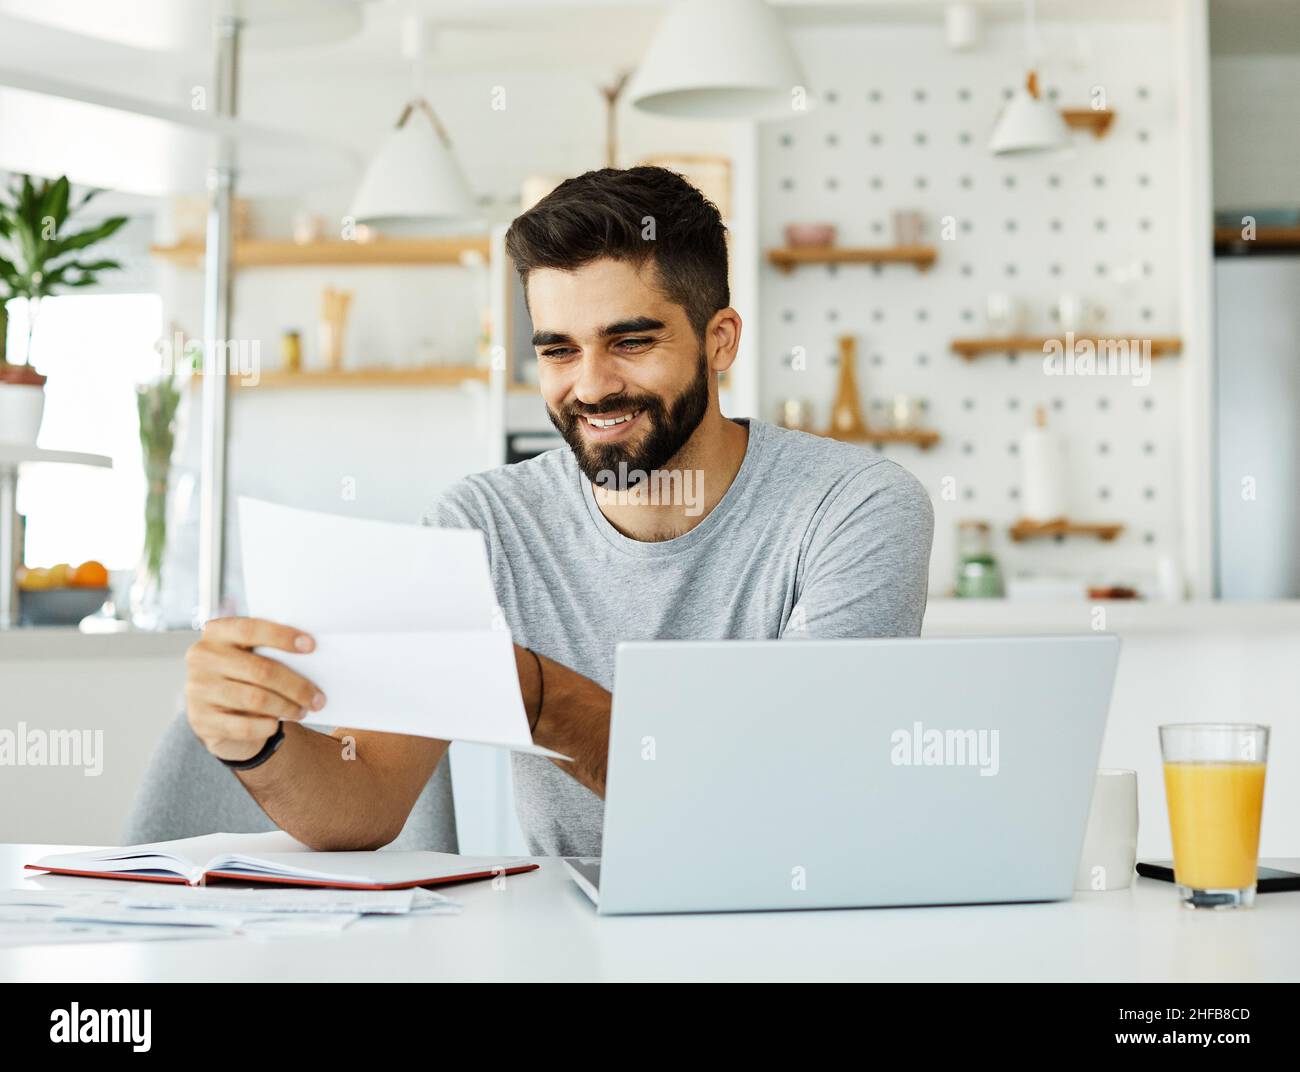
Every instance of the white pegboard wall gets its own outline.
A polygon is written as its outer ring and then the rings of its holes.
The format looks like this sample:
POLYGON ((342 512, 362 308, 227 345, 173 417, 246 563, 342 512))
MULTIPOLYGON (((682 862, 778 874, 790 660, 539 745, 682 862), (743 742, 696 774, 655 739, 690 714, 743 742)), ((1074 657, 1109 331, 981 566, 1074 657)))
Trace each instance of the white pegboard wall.
POLYGON ((1180 357, 1156 358, 1147 387, 1116 377, 1046 377, 1040 353, 989 356, 968 363, 949 350, 954 337, 991 335, 985 312, 989 293, 1007 293, 1024 305, 1028 334, 1056 331, 1052 310, 1061 293, 1079 294, 1104 310, 1098 331, 1177 336, 1177 100, 1165 25, 1131 22, 1072 26, 1072 36, 1087 43, 1087 63, 1045 60, 1040 73, 1044 94, 1061 106, 1084 107, 1099 85, 1118 116, 1105 139, 1076 131, 1070 156, 998 158, 986 148, 996 114, 1022 78, 1023 35, 1013 26, 993 27, 976 53, 951 53, 938 24, 802 28, 792 36, 819 104, 805 114, 760 127, 761 239, 764 250, 783 245, 788 223, 830 222, 843 246, 891 245, 895 210, 919 210, 939 259, 927 273, 905 265, 804 266, 787 275, 767 265, 761 274, 762 416, 775 420, 781 398, 808 398, 819 426, 825 426, 836 383, 836 337, 847 332, 858 338, 858 377, 868 421, 885 422, 891 398, 901 393, 925 401, 923 422, 944 437, 930 452, 894 445, 884 451, 915 473, 931 493, 937 512, 931 590, 940 595, 953 585, 956 521, 978 517, 994 523, 995 548, 1007 573, 1069 573, 1100 583, 1141 583, 1153 570, 1157 552, 1179 554, 1178 423, 1180 357), (1083 540, 1012 545, 1004 533, 1019 514, 1019 439, 1040 403, 1070 444, 1072 516, 1124 522, 1127 531, 1112 545, 1083 540), (792 370, 788 357, 799 346, 807 355, 806 371, 792 370), (956 235, 947 241, 938 234, 943 217, 953 217, 956 235), (956 500, 942 497, 944 477, 952 477, 956 500))

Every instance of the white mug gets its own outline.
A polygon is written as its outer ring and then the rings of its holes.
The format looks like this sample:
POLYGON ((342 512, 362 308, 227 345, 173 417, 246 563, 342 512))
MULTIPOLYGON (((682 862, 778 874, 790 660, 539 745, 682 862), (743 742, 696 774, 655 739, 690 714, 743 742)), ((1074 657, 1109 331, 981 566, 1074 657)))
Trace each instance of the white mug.
POLYGON ((1015 336, 1023 326, 1024 310, 1018 301, 1001 291, 988 294, 986 305, 986 314, 989 327, 993 334, 998 337, 1015 336))
POLYGON ((1138 805, 1136 771, 1120 769, 1099 769, 1097 773, 1085 839, 1076 874, 1075 889, 1081 891, 1107 891, 1125 889, 1131 886, 1135 869, 1138 828, 1138 805))

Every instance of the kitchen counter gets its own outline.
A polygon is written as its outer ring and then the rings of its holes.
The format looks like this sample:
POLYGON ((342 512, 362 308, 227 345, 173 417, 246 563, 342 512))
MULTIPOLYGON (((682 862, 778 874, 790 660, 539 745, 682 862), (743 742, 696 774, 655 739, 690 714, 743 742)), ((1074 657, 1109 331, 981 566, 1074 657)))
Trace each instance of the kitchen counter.
POLYGON ((929 600, 922 634, 940 636, 1093 632, 1183 634, 1300 633, 1300 600, 1251 602, 1190 601, 1173 603, 1132 600, 1046 601, 933 597, 929 600))
MULTIPOLYGON (((1171 603, 1132 600, 1052 601, 989 599, 963 599, 933 596, 929 600, 922 633, 940 636, 1092 632, 1143 633, 1300 633, 1300 600, 1255 602, 1192 601, 1171 603), (1094 616, 1100 608, 1105 620, 1098 626, 1094 616)), ((157 632, 135 631, 105 634, 89 634, 70 628, 28 628, 0 631, 0 661, 72 658, 113 659, 121 657, 180 657, 198 635, 185 629, 157 632)))
POLYGON ((179 658, 198 636, 194 630, 128 631, 112 633, 82 633, 75 627, 30 627, 0 631, 0 661, 18 661, 70 659, 179 658))

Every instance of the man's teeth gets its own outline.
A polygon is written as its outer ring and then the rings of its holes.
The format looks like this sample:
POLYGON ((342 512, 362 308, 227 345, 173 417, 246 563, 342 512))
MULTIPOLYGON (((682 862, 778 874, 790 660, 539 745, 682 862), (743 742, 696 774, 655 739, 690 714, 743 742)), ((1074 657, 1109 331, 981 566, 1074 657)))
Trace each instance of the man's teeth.
POLYGON ((599 418, 589 416, 586 418, 593 426, 601 428, 611 427, 632 420, 638 415, 639 412, 617 417, 603 420, 599 418))

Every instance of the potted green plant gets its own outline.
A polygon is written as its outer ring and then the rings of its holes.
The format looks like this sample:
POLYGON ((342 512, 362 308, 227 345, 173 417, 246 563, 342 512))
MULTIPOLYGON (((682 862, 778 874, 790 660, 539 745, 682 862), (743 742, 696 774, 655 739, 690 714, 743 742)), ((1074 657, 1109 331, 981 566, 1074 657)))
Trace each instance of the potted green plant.
POLYGON ((79 259, 84 251, 115 233, 127 222, 126 217, 113 217, 81 230, 68 230, 68 224, 99 191, 88 190, 74 206, 70 204, 70 181, 65 177, 51 180, 21 175, 13 176, 8 190, 0 190, 0 441, 34 446, 43 411, 45 377, 31 366, 31 340, 41 299, 66 289, 91 286, 98 282, 99 273, 120 268, 119 262, 106 259, 91 261, 79 259), (9 362, 6 345, 8 329, 7 301, 17 298, 26 298, 26 352, 21 363, 9 362))

